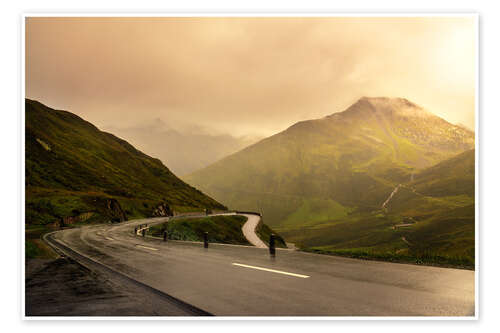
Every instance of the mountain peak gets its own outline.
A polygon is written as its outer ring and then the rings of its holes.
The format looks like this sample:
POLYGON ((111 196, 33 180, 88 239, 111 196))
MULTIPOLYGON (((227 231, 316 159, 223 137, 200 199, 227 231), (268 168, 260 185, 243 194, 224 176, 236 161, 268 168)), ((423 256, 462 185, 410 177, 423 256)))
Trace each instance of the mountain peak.
POLYGON ((329 117, 345 116, 350 117, 358 115, 361 116, 366 116, 370 113, 385 115, 393 115, 407 117, 429 118, 436 117, 435 115, 405 98, 395 97, 397 98, 383 97, 370 97, 364 96, 359 99, 347 109, 342 112, 332 114, 329 117))
POLYGON ((359 99, 357 103, 361 102, 365 102, 369 103, 375 107, 384 107, 388 106, 399 107, 404 107, 411 108, 422 109, 421 107, 405 98, 397 97, 393 98, 387 97, 370 97, 364 96, 359 99))
POLYGON ((388 107, 397 108, 405 108, 422 109, 421 107, 405 98, 399 97, 371 97, 363 96, 355 103, 369 103, 374 107, 383 109, 388 107))

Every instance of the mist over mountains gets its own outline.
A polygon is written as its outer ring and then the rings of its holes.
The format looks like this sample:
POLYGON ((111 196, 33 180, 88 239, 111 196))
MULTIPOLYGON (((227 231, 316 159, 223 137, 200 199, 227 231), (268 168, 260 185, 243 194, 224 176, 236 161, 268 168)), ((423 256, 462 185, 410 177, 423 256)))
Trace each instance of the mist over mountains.
POLYGON ((26 119, 25 135, 26 153, 25 187, 26 191, 26 224, 44 225, 66 219, 90 222, 89 217, 96 221, 121 221, 134 218, 154 216, 158 210, 166 208, 178 211, 211 208, 224 210, 224 206, 182 181, 167 168, 160 160, 151 157, 138 150, 126 141, 106 132, 101 131, 95 126, 72 113, 53 109, 37 101, 25 99, 26 119))
POLYGON ((234 204, 231 193, 238 191, 288 196, 293 195, 328 198, 349 206, 377 206, 392 187, 399 182, 409 181, 412 173, 435 164, 474 147, 474 133, 460 126, 456 126, 404 99, 374 98, 362 98, 346 110, 320 119, 299 122, 282 132, 261 141, 184 178, 229 204, 234 204))
POLYGON ((128 140, 135 146, 152 156, 159 158, 174 173, 180 176, 185 175, 205 167, 258 141, 260 137, 253 137, 247 136, 241 137, 237 137, 227 134, 211 133, 207 129, 195 126, 180 128, 174 125, 169 126, 158 117, 149 123, 139 125, 131 127, 117 127, 109 126, 104 129, 128 140))
POLYGON ((474 133, 466 128, 452 124, 404 98, 373 98, 363 97, 347 109, 323 118, 299 122, 280 133, 276 134, 183 178, 189 183, 234 209, 252 209, 262 211, 266 222, 278 230, 290 241, 298 242, 305 247, 328 247, 332 249, 390 249, 396 251, 411 251, 411 246, 401 240, 401 234, 394 225, 426 222, 436 216, 459 209, 457 215, 464 214, 467 232, 465 245, 451 245, 453 237, 445 237, 449 252, 456 246, 458 252, 467 250, 469 261, 474 245, 474 133), (421 193, 414 189, 435 189, 421 193), (443 171, 448 170, 453 177, 446 177, 443 171), (466 160, 467 169, 459 167, 466 160), (455 157, 463 152, 469 152, 460 158, 455 157), (444 162, 442 167, 430 168, 444 162), (393 197, 387 200, 395 190, 393 197))

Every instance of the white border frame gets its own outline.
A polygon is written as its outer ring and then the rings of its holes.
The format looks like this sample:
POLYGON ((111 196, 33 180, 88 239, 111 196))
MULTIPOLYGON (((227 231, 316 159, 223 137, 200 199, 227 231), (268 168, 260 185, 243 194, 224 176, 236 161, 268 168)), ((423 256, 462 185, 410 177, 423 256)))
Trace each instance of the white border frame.
POLYGON ((479 14, 470 12, 458 13, 340 13, 329 12, 321 13, 316 12, 304 13, 297 12, 281 13, 269 11, 263 12, 232 12, 172 12, 154 13, 84 12, 80 13, 50 12, 25 12, 21 14, 20 47, 21 60, 19 71, 21 78, 21 83, 19 99, 21 135, 20 141, 21 177, 21 206, 21 219, 19 236, 21 240, 21 251, 19 261, 21 265, 21 319, 27 321, 93 320, 100 321, 159 320, 187 321, 250 320, 311 320, 315 321, 334 320, 372 320, 376 321, 383 320, 398 321, 402 320, 447 321, 477 321, 479 317, 479 239, 480 235, 479 224, 479 124, 479 80, 480 37, 479 14), (25 311, 25 177, 25 105, 24 101, 26 97, 25 86, 25 33, 26 21, 28 17, 138 17, 162 17, 166 18, 173 17, 322 17, 326 18, 347 17, 425 17, 443 18, 452 17, 474 18, 476 42, 475 49, 475 175, 475 305, 474 316, 449 317, 413 316, 277 316, 225 316, 205 317, 131 316, 127 317, 109 316, 50 316, 42 317, 26 316, 25 311))

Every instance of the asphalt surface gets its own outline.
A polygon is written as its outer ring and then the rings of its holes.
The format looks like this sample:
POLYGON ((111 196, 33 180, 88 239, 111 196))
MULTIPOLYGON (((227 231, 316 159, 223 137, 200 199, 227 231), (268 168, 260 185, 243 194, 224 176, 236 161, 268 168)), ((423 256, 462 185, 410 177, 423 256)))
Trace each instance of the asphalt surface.
POLYGON ((25 315, 29 317, 46 316, 142 316, 203 316, 207 314, 200 310, 192 307, 150 288, 112 272, 101 269, 100 265, 85 262, 85 266, 68 257, 61 257, 57 259, 29 259, 26 264, 25 315))
POLYGON ((275 258, 270 257, 267 249, 252 247, 210 244, 207 250, 201 244, 175 241, 166 241, 133 235, 134 227, 144 223, 153 224, 163 222, 165 218, 144 220, 136 220, 113 225, 93 226, 58 231, 52 235, 54 240, 84 256, 141 283, 214 315, 227 316, 474 316, 474 271, 371 261, 313 254, 278 248, 275 258))

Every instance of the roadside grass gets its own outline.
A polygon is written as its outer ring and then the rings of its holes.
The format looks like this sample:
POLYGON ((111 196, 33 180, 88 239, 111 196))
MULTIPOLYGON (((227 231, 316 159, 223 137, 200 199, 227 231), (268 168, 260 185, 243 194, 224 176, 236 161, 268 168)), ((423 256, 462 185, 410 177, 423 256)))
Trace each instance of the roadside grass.
POLYGON ((53 231, 53 229, 46 226, 30 226, 26 225, 25 240, 25 259, 53 259, 57 257, 57 255, 41 238, 42 235, 48 232, 53 231))
POLYGON ((425 217, 421 211, 423 218, 415 219, 410 219, 400 215, 381 212, 374 212, 367 214, 353 214, 342 223, 334 222, 330 225, 325 224, 314 228, 305 228, 290 230, 280 230, 285 239, 296 244, 298 248, 304 251, 345 256, 357 258, 454 267, 473 269, 475 261, 475 222, 474 205, 450 209, 446 207, 435 210, 431 216, 425 217), (391 228, 395 225, 409 221, 416 222, 407 227, 391 228))
POLYGON ((244 245, 252 245, 246 240, 241 228, 248 218, 238 215, 222 215, 220 216, 214 216, 199 218, 190 218, 174 219, 162 224, 156 225, 148 229, 148 234, 159 237, 163 237, 163 233, 166 229, 168 235, 168 239, 190 241, 203 241, 204 233, 208 232, 208 242, 244 245))
POLYGON ((30 259, 38 257, 41 251, 40 250, 37 245, 32 241, 34 240, 26 240, 25 243, 25 257, 30 259))
POLYGON ((376 260, 403 263, 422 265, 427 265, 467 269, 474 270, 474 261, 470 257, 462 256, 453 256, 445 254, 435 253, 429 252, 415 253, 411 251, 398 253, 394 252, 383 252, 375 250, 359 248, 360 249, 330 249, 327 247, 312 247, 310 248, 302 249, 303 251, 321 254, 341 256, 359 259, 372 260, 376 260))
POLYGON ((287 248, 286 242, 284 240, 281 236, 267 225, 262 222, 262 219, 257 226, 255 231, 259 238, 268 246, 269 246, 270 237, 271 233, 275 235, 275 247, 280 248, 287 248))
POLYGON ((468 205, 470 206, 461 207, 446 211, 416 224, 412 232, 408 234, 408 240, 412 243, 415 250, 422 251, 426 250, 429 251, 445 253, 456 256, 457 255, 467 257, 473 262, 475 253, 475 205, 468 205))
POLYGON ((401 222, 401 217, 383 213, 379 211, 375 211, 371 213, 356 213, 341 221, 332 221, 316 227, 297 228, 292 230, 278 230, 286 239, 295 243, 300 247, 324 246, 355 247, 365 247, 387 242, 398 238, 399 234, 389 228, 392 226, 401 222))

